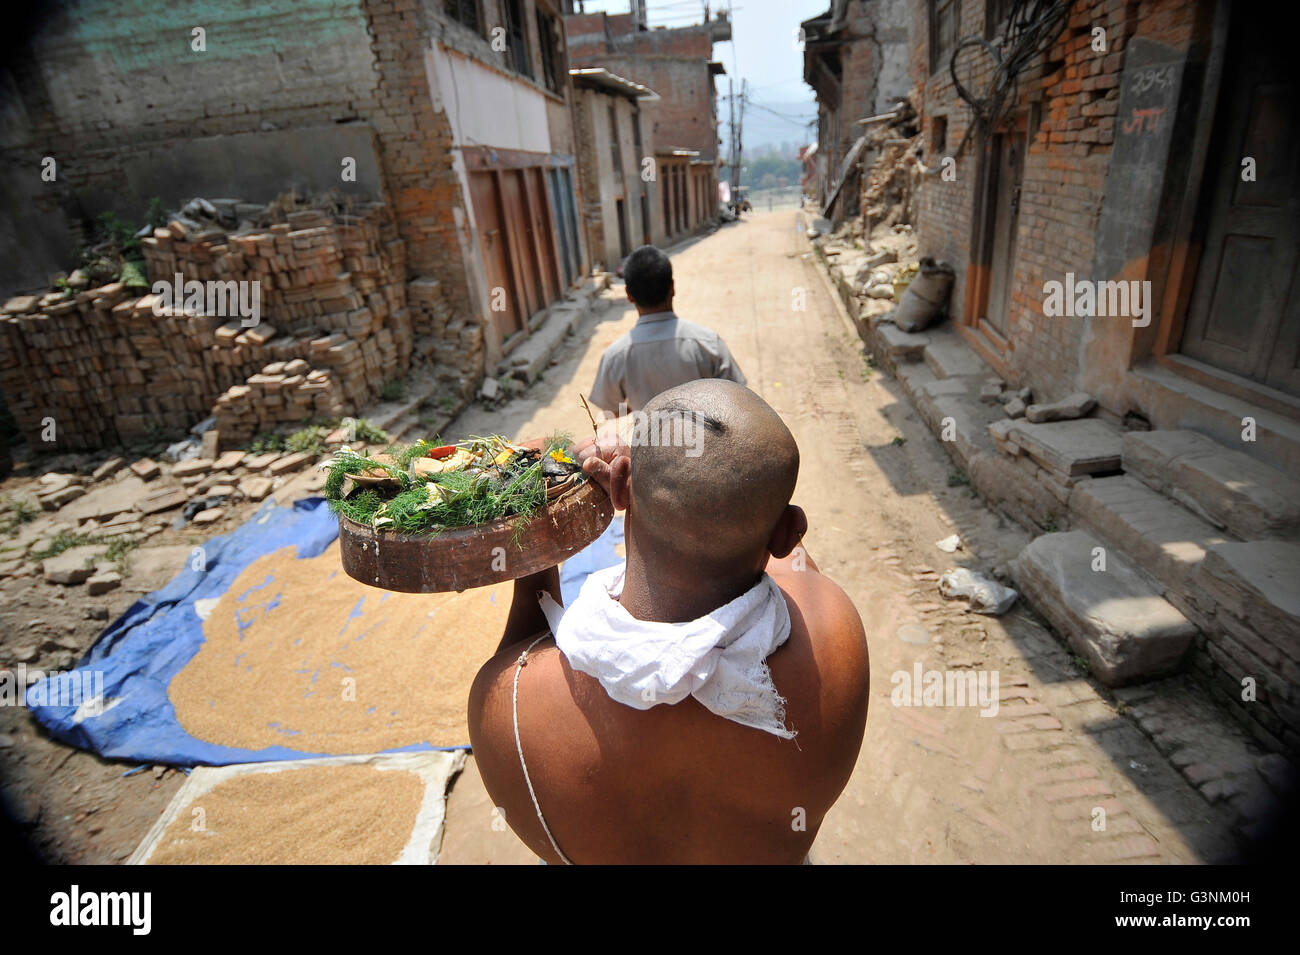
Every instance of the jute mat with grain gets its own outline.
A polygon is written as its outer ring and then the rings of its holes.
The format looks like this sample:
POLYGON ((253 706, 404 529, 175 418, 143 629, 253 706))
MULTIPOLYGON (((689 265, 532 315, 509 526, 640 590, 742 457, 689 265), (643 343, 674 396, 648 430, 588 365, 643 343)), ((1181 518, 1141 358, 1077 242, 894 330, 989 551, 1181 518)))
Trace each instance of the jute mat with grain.
POLYGON ((469 689, 477 670, 496 650, 508 615, 513 585, 506 583, 456 594, 409 595, 382 591, 353 580, 342 570, 337 541, 316 557, 299 560, 292 546, 268 554, 249 564, 222 596, 194 608, 204 620, 204 645, 170 683, 168 694, 183 730, 206 742, 255 750, 277 745, 310 754, 370 754, 422 744, 443 748, 469 745, 466 711, 469 689))
POLYGON ((275 762, 196 768, 128 861, 132 864, 431 864, 436 861, 442 841, 447 783, 462 768, 467 754, 462 750, 275 762))

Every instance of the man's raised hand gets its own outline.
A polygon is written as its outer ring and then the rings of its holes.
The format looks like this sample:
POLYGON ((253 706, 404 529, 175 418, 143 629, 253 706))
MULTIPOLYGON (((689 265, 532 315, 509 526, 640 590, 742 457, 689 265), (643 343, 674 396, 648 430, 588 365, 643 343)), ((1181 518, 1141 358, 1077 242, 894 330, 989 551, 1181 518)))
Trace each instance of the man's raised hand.
POLYGON ((616 509, 623 510, 627 508, 628 480, 630 476, 630 449, 621 435, 616 422, 607 422, 602 428, 598 437, 589 438, 575 444, 573 450, 577 459, 582 465, 584 474, 596 483, 610 495, 616 509))

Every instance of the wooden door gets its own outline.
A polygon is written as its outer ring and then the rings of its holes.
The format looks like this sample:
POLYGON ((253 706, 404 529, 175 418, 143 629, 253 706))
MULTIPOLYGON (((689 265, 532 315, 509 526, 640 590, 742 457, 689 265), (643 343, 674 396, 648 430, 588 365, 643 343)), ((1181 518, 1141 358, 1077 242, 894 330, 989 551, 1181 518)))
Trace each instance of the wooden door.
POLYGON ((1181 346, 1183 354, 1215 367, 1292 394, 1300 394, 1300 192, 1300 140, 1296 124, 1300 100, 1286 45, 1288 34, 1268 18, 1234 12, 1214 147, 1208 159, 1209 219, 1181 346))
POLYGON ((566 234, 571 257, 569 273, 570 284, 584 272, 584 266, 578 226, 573 178, 569 169, 559 168, 555 170, 558 194, 561 198, 558 206, 563 210, 561 216, 562 227, 566 234))
POLYGON ((620 198, 616 200, 616 212, 618 223, 620 259, 626 259, 631 251, 629 247, 626 204, 624 199, 620 198))
POLYGON ((1007 314, 1010 303, 1010 290, 1014 275, 1016 236, 1026 140, 1025 132, 1014 129, 995 135, 992 150, 993 176, 991 200, 992 216, 989 290, 984 315, 986 321, 1005 339, 1008 327, 1007 314))
POLYGON ((492 171, 470 173, 470 188, 482 259, 484 264, 487 298, 492 319, 503 341, 521 328, 525 317, 513 284, 508 235, 504 231, 496 176, 492 171), (504 311, 494 310, 494 304, 504 305, 504 311))
POLYGON ((541 280, 540 288, 544 297, 543 305, 549 304, 561 297, 561 281, 554 240, 554 227, 545 182, 545 170, 538 166, 523 170, 528 191, 532 242, 541 280))
POLYGON ((507 169, 500 172, 502 208, 507 234, 510 240, 511 262, 514 267, 515 283, 522 301, 525 321, 543 307, 541 283, 531 237, 531 216, 528 207, 522 170, 516 169, 507 169))
POLYGON ((562 169, 552 168, 546 172, 550 188, 551 201, 555 222, 555 231, 559 244, 559 258, 563 281, 566 287, 572 284, 577 270, 575 264, 575 250, 570 237, 569 223, 570 213, 569 199, 561 178, 562 169))

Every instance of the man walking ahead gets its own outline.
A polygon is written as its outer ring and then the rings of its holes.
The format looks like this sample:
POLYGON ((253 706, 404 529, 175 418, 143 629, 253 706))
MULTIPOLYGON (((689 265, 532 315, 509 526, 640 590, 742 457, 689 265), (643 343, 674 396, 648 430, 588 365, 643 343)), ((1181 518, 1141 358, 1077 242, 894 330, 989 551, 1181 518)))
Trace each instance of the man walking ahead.
POLYGON ((636 249, 623 264, 627 298, 636 307, 639 317, 635 327, 612 344, 602 356, 589 397, 592 403, 616 416, 643 409, 659 393, 693 380, 711 378, 726 379, 743 385, 747 382, 727 347, 718 334, 698 324, 678 318, 672 308, 675 289, 670 258, 658 248, 648 245, 636 249))

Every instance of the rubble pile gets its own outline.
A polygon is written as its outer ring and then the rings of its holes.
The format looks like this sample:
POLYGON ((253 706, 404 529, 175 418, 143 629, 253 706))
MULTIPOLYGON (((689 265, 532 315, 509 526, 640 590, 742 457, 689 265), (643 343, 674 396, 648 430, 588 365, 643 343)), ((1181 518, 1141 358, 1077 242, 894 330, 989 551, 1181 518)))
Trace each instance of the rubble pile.
POLYGON ((922 171, 918 166, 915 158, 922 145, 922 135, 917 127, 916 112, 908 100, 900 100, 891 112, 883 115, 890 117, 867 127, 864 168, 859 205, 867 223, 867 232, 880 224, 891 228, 895 223, 913 223, 913 199, 921 180, 922 171))
POLYGON ((442 296, 441 282, 431 277, 417 277, 407 284, 407 300, 413 328, 417 331, 414 347, 414 363, 432 365, 436 379, 449 384, 464 399, 468 399, 474 392, 483 376, 485 357, 483 330, 478 322, 454 316, 442 296))
POLYGON ((387 205, 376 202, 340 202, 329 196, 306 203, 290 195, 263 206, 231 200, 192 200, 166 225, 141 239, 149 288, 115 282, 93 288, 82 271, 46 294, 17 296, 4 305, 0 322, 0 387, 25 438, 36 448, 56 442, 64 450, 113 446, 184 428, 211 414, 221 420, 220 447, 232 447, 257 429, 283 422, 358 412, 382 393, 385 383, 405 375, 413 363, 436 363, 435 371, 468 398, 483 364, 482 329, 450 314, 436 280, 420 277, 411 283, 418 300, 408 311, 404 245, 387 205), (301 361, 307 370, 286 374, 284 368, 301 361))
MULTIPOLYGON (((262 321, 251 328, 245 315, 212 328, 218 360, 243 372, 221 394, 214 407, 222 446, 230 447, 278 424, 357 410, 380 394, 385 383, 405 373, 410 364, 413 335, 406 306, 404 247, 388 209, 383 203, 349 203, 341 207, 279 210, 285 220, 261 229, 243 218, 240 229, 228 234, 220 225, 225 210, 211 203, 185 207, 194 218, 174 220, 142 243, 150 277, 156 281, 179 273, 187 280, 258 283, 262 321), (259 345, 270 349, 271 362, 253 360, 259 345), (296 371, 282 373, 287 362, 296 371)), ((263 219, 277 214, 274 205, 257 217, 263 219)), ((240 203, 235 215, 252 211, 240 203)))

